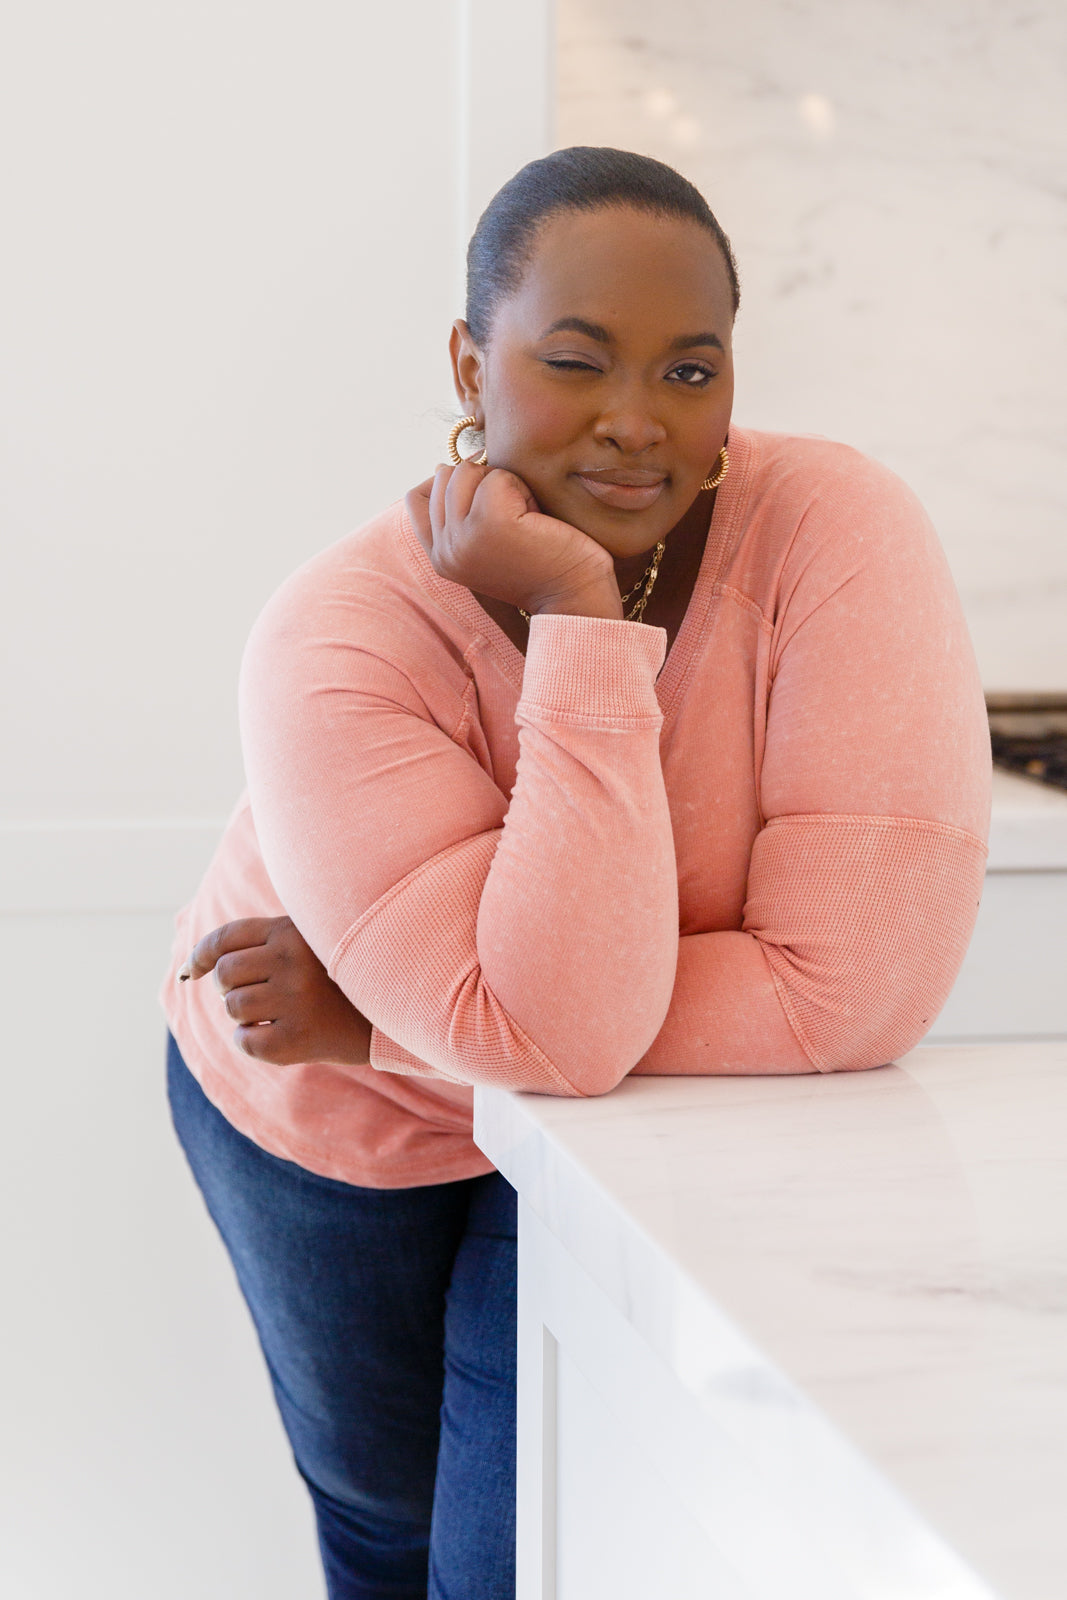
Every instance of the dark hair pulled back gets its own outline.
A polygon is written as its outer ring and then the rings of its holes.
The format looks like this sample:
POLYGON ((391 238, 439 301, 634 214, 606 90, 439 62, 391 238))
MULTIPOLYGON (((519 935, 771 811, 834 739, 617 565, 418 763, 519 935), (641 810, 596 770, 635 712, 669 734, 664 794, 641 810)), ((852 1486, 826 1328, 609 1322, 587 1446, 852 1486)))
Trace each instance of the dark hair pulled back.
POLYGON ((561 211, 587 211, 618 205, 695 222, 710 234, 722 253, 729 275, 735 314, 740 300, 738 273, 730 242, 700 192, 676 170, 650 157, 607 147, 577 146, 563 149, 527 164, 498 191, 481 216, 468 247, 466 320, 476 343, 485 347, 499 302, 518 288, 533 251, 539 226, 550 216, 561 211))

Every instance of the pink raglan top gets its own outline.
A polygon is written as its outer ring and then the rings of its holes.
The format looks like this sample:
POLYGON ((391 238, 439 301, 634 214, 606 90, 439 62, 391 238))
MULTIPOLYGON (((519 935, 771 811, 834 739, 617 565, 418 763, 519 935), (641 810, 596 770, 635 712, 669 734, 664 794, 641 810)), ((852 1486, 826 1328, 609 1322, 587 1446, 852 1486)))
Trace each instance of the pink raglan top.
POLYGON ((629 1074, 752 1074, 860 1069, 889 1061, 924 1036, 949 992, 973 929, 983 876, 990 803, 990 748, 980 684, 958 599, 934 533, 915 497, 892 473, 843 445, 735 429, 698 579, 681 629, 665 661, 666 631, 639 623, 570 616, 534 617, 525 659, 466 589, 436 576, 401 504, 307 563, 273 597, 254 628, 241 670, 241 722, 248 786, 194 900, 181 914, 163 1004, 187 1063, 230 1122, 264 1147, 321 1174, 383 1188, 447 1181, 491 1170, 471 1140, 471 1085, 482 1083, 562 1095, 600 1095, 629 1074), (220 922, 286 910, 346 994, 373 1023, 371 1064, 270 1067, 247 1057, 231 1043, 232 1024, 210 979, 178 986, 173 976, 195 941, 220 922))

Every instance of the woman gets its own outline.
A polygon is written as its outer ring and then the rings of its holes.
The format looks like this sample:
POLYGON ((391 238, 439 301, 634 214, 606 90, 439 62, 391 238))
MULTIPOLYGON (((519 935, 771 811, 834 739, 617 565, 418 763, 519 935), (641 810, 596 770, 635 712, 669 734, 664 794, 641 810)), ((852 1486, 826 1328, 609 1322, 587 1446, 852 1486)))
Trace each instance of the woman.
POLYGON ((977 674, 950 576, 922 509, 893 474, 840 445, 733 428, 731 333, 739 295, 731 248, 700 195, 669 167, 625 152, 574 148, 525 167, 491 202, 470 245, 467 313, 450 337, 457 392, 485 453, 448 469, 295 574, 256 623, 241 672, 242 733, 249 786, 195 900, 180 917, 174 973, 194 980, 213 970, 225 1004, 203 983, 166 984, 174 1120, 252 1308, 297 1462, 313 1495, 331 1596, 499 1597, 512 1593, 514 1198, 470 1140, 471 1084, 488 1083, 558 1094, 602 1094, 630 1073, 782 1073, 874 1067, 915 1044, 945 1000, 972 930, 983 872, 989 801, 988 737, 977 674))

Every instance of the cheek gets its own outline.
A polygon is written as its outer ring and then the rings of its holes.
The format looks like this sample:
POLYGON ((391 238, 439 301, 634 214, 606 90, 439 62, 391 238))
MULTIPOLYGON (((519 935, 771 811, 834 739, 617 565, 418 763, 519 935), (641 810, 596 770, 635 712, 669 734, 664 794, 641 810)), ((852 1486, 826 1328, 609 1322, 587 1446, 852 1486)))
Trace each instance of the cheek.
POLYGON ((567 443, 574 435, 574 420, 556 398, 546 396, 535 391, 524 396, 522 402, 513 409, 514 423, 519 437, 527 442, 530 449, 538 453, 550 453, 567 443))
POLYGON ((490 437, 497 451, 520 455, 533 459, 548 456, 570 443, 581 426, 581 419, 575 415, 576 408, 555 388, 511 374, 502 374, 502 381, 487 398, 487 417, 490 437))

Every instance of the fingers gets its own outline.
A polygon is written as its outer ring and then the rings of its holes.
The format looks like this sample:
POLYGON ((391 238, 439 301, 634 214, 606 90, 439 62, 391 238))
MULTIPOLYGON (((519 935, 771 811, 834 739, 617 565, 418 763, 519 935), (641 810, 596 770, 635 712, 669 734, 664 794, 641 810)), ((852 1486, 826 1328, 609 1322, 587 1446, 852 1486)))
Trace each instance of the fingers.
POLYGON ((430 482, 430 527, 434 532, 435 540, 445 524, 445 491, 455 467, 435 467, 434 476, 430 482))
POLYGON ((196 945, 177 975, 179 981, 200 978, 212 971, 222 956, 233 951, 266 944, 272 932, 283 922, 289 922, 289 918, 249 918, 226 923, 208 933, 196 945))
POLYGON ((519 477, 507 469, 498 469, 507 483, 520 497, 527 512, 535 512, 539 510, 536 499, 528 485, 519 477))
POLYGON ((445 508, 448 520, 454 523, 461 522, 469 516, 475 495, 490 469, 486 467, 477 466, 472 462, 463 462, 460 466, 452 469, 444 489, 445 508))
POLYGON ((288 916, 244 919, 221 925, 200 940, 177 976, 184 980, 213 972, 226 1013, 238 1025, 232 1037, 240 1050, 260 1061, 281 1066, 317 1058, 315 1046, 331 1045, 331 1020, 336 1032, 336 1002, 344 1008, 342 1033, 349 1034, 352 1008, 328 977, 324 968, 288 916))
POLYGON ((429 495, 429 513, 432 536, 431 547, 442 537, 446 521, 446 509, 445 494, 451 475, 456 469, 441 465, 435 471, 429 495))
POLYGON ((234 1032, 234 1042, 241 1051, 256 1060, 274 1065, 285 1066, 297 1064, 307 1059, 307 1052, 283 1023, 270 1023, 263 1025, 250 1023, 238 1027, 234 1032))
POLYGON ((228 990, 223 997, 224 1009, 234 1021, 241 1024, 256 1024, 276 1021, 280 1010, 279 997, 269 984, 259 983, 228 990))
POLYGON ((456 527, 469 516, 475 493, 491 469, 463 461, 458 467, 440 465, 436 470, 429 498, 430 522, 435 544, 441 540, 448 526, 456 527))
POLYGON ((217 962, 214 969, 214 982, 222 993, 251 984, 262 984, 268 982, 275 974, 277 962, 268 944, 224 954, 217 962))

